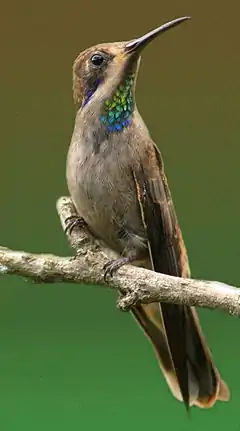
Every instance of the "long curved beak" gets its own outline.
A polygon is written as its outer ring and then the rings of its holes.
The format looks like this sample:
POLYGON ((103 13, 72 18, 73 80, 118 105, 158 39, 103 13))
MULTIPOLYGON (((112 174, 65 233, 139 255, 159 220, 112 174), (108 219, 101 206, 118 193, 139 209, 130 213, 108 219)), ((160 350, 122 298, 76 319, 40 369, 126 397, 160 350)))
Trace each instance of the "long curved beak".
POLYGON ((161 34, 178 25, 187 20, 191 18, 192 17, 186 16, 185 17, 181 17, 166 23, 157 28, 142 36, 127 43, 125 47, 125 52, 129 53, 134 52, 135 52, 142 49, 147 45, 154 39, 161 34))

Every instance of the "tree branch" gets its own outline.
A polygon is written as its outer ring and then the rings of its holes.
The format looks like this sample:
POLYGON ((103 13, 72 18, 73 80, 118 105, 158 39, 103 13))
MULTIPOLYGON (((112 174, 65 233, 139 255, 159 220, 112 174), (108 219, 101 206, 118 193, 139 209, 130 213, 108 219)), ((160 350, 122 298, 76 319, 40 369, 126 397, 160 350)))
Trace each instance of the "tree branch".
MULTIPOLYGON (((103 276, 103 266, 108 261, 109 251, 94 239, 86 229, 74 228, 71 235, 67 235, 68 241, 77 254, 73 257, 63 257, 47 254, 34 254, 21 251, 14 251, 4 247, 0 247, 0 275, 15 275, 24 277, 38 283, 50 283, 57 282, 102 285, 117 290, 120 294, 118 305, 120 309, 127 310, 136 304, 156 302, 160 301, 201 307, 222 309, 233 315, 240 315, 240 290, 224 283, 180 278, 161 274, 141 268, 127 265, 118 270, 114 276, 105 282, 103 276)), ((76 214, 70 197, 61 197, 57 203, 57 209, 63 229, 66 227, 66 219, 76 214)))

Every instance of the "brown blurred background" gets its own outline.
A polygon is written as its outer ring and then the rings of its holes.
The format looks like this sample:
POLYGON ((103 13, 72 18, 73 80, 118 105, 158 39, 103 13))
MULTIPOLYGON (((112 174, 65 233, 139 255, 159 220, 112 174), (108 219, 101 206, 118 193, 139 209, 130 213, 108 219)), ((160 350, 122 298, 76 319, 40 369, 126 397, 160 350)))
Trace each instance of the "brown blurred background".
MULTIPOLYGON (((71 91, 71 69, 73 60, 80 51, 95 43, 133 38, 177 16, 191 15, 193 20, 166 34, 149 46, 144 54, 137 89, 138 106, 162 152, 179 219, 189 251, 193 277, 220 280, 240 286, 239 254, 239 220, 240 216, 239 189, 240 174, 239 169, 239 84, 240 68, 239 45, 239 4, 238 0, 203 2, 182 0, 141 2, 123 0, 119 3, 109 1, 77 2, 15 0, 2 4, 0 20, 1 65, 0 70, 1 149, 0 166, 1 201, 0 224, 0 245, 37 252, 45 251, 65 255, 71 252, 61 229, 55 209, 56 197, 67 193, 65 177, 65 161, 75 115, 71 91)), ((239 321, 220 312, 200 310, 201 321, 216 362, 232 391, 232 400, 229 404, 219 403, 210 411, 193 410, 189 420, 182 405, 173 399, 158 368, 152 349, 129 315, 115 310, 115 295, 102 289, 67 285, 35 285, 18 278, 0 278, 0 428, 5 431, 76 430, 168 429, 201 431, 205 428, 224 430, 228 427, 236 431, 240 429, 240 364, 239 321)))

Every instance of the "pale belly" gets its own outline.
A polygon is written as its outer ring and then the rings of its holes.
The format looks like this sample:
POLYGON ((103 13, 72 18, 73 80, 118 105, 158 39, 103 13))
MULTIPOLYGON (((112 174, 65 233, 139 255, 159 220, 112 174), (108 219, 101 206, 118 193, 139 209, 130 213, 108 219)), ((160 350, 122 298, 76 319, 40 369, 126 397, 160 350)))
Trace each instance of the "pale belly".
POLYGON ((70 193, 79 214, 86 222, 94 234, 101 239, 111 248, 118 253, 126 255, 135 251, 138 256, 147 253, 144 229, 140 214, 139 204, 137 198, 136 190, 130 166, 129 160, 125 157, 109 155, 103 161, 100 154, 92 155, 88 158, 83 155, 78 147, 78 153, 69 151, 67 166, 67 180, 70 193), (128 162, 126 164, 122 163, 124 159, 128 162))

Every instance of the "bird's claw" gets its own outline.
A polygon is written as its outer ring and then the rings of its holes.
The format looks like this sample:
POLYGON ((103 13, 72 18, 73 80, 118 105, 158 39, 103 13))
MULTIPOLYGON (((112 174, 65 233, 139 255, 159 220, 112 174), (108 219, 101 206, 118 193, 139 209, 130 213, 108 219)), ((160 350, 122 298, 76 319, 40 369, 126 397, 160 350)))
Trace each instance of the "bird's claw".
POLYGON ((81 228, 86 226, 86 223, 83 218, 77 215, 73 215, 69 217, 65 220, 66 227, 65 228, 65 233, 67 233, 70 235, 75 227, 81 228))
POLYGON ((104 280, 105 282, 108 276, 112 277, 113 276, 114 268, 114 262, 116 261, 112 260, 108 262, 104 265, 103 269, 104 273, 104 280))
POLYGON ((108 276, 111 277, 112 277, 115 272, 124 265, 130 262, 130 259, 125 257, 126 258, 120 258, 116 260, 112 260, 106 263, 103 268, 104 274, 104 281, 106 281, 108 276))

